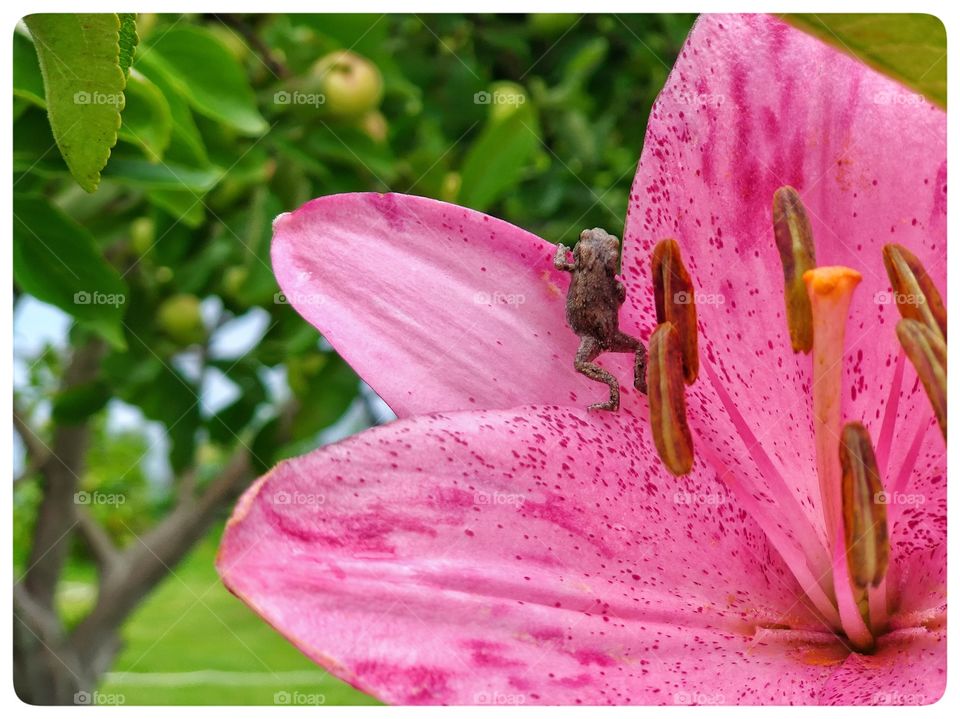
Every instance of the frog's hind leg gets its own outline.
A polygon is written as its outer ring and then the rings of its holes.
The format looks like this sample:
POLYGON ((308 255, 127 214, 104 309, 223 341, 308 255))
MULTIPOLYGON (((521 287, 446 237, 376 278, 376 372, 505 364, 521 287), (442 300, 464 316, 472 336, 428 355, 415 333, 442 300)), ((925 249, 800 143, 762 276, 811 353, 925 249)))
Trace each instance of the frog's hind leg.
POLYGON ((647 362, 647 353, 646 348, 642 342, 621 331, 614 338, 608 348, 608 352, 635 353, 634 380, 634 387, 643 394, 647 394, 646 370, 647 362))
POLYGON ((608 384, 610 391, 610 399, 604 403, 590 404, 589 409, 599 410, 616 411, 619 407, 620 392, 618 383, 615 377, 607 371, 592 362, 604 350, 594 338, 584 337, 581 341, 574 362, 575 369, 580 373, 596 381, 608 384))

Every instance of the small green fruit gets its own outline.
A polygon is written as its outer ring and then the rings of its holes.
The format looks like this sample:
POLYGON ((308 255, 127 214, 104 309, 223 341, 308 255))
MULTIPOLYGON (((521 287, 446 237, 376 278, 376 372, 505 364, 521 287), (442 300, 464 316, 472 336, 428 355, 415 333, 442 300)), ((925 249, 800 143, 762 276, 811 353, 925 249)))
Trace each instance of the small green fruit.
POLYGON ((131 222, 130 227, 131 244, 135 252, 141 256, 145 255, 154 245, 156 234, 156 228, 155 221, 149 217, 143 216, 135 219, 131 222))
POLYGON ((204 325, 200 309, 200 300, 196 295, 188 294, 181 294, 170 297, 161 304, 157 313, 158 324, 167 336, 179 345, 184 346, 201 342, 206 337, 206 329, 204 325))
POLYGON ((322 93, 324 97, 324 107, 330 114, 342 117, 358 117, 376 109, 381 101, 383 93, 383 79, 377 66, 366 58, 350 51, 339 51, 329 54, 316 61, 311 69, 307 84, 311 91, 322 93))

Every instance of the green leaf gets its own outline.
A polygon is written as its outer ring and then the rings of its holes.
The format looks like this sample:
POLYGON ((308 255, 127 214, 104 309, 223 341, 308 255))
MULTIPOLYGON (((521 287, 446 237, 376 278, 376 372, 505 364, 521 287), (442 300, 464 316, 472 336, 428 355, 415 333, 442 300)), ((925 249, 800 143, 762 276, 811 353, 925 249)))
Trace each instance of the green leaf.
POLYGON ((43 79, 33 42, 25 35, 15 31, 13 39, 13 74, 14 96, 28 101, 42 108, 46 108, 43 79))
POLYGON ((154 204, 168 213, 176 220, 182 222, 191 228, 197 228, 202 224, 205 218, 205 206, 197 194, 189 191, 157 189, 148 191, 147 195, 154 204))
POLYGON ((120 21, 116 14, 44 14, 27 16, 24 20, 34 41, 44 82, 46 102, 50 124, 58 147, 73 176, 83 189, 92 193, 98 186, 101 172, 117 139, 124 99, 125 76, 119 64, 119 37, 120 21))
POLYGON ((135 70, 131 70, 128 78, 125 92, 126 104, 122 114, 122 124, 120 130, 120 138, 142 148, 148 159, 154 162, 160 161, 171 140, 173 121, 169 104, 161 91, 149 80, 135 70))
POLYGON ((137 63, 142 63, 147 70, 160 73, 186 97, 191 106, 199 113, 248 135, 260 135, 269 128, 257 108, 254 94, 242 67, 223 44, 211 34, 198 27, 175 27, 163 33, 138 56, 137 63))
POLYGON ((144 73, 154 85, 162 91, 170 109, 172 120, 172 133, 170 146, 167 153, 167 157, 177 162, 194 167, 204 167, 210 164, 203 140, 186 100, 180 92, 161 72, 144 73))
POLYGON ((893 78, 944 108, 947 103, 947 88, 946 84, 947 62, 946 30, 942 22, 933 15, 914 13, 908 14, 880 13, 848 14, 786 14, 782 16, 787 22, 855 57, 877 70, 893 78))
POLYGON ((104 177, 133 186, 149 189, 188 190, 198 193, 206 192, 218 182, 221 176, 220 171, 215 168, 200 169, 185 167, 169 162, 157 164, 145 160, 122 157, 116 157, 104 173, 104 177))
POLYGON ((43 198, 38 196, 14 194, 14 275, 16 282, 22 290, 67 312, 102 335, 116 347, 124 346, 121 326, 127 295, 127 287, 117 272, 101 255, 92 236, 43 198))
POLYGON ((119 49, 118 64, 126 76, 131 66, 139 39, 136 27, 136 13, 119 13, 118 17, 120 21, 119 38, 119 49))
POLYGON ((78 424, 104 407, 110 399, 112 394, 110 386, 102 380, 94 380, 59 392, 53 399, 52 417, 57 424, 78 424))
POLYGON ((483 211, 515 186, 528 162, 540 146, 541 142, 535 113, 528 100, 501 119, 492 116, 476 141, 472 144, 463 161, 461 190, 458 200, 461 204, 483 211))

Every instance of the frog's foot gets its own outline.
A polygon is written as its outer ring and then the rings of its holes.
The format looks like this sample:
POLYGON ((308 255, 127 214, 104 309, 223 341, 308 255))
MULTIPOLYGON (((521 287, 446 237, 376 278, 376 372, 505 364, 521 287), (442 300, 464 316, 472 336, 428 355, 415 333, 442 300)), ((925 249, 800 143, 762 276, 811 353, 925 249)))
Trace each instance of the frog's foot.
POLYGON ((588 409, 590 410, 616 411, 619 409, 619 391, 617 391, 616 395, 611 397, 611 399, 603 403, 596 403, 589 405, 588 409))

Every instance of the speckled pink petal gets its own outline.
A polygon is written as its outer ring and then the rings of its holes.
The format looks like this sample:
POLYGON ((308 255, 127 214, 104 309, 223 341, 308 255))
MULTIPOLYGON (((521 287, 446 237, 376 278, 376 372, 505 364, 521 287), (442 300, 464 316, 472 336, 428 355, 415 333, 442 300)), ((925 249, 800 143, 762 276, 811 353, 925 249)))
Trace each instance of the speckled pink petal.
MULTIPOLYGON (((276 219, 272 249, 273 270, 289 302, 329 340, 337 350, 400 416, 443 410, 502 408, 533 402, 585 405, 606 399, 606 387, 575 373, 572 366, 578 340, 565 323, 565 297, 570 276, 552 268, 555 246, 509 223, 475 211, 426 198, 397 194, 357 193, 322 197, 276 219)), ((630 357, 612 355, 601 360, 620 377, 626 405, 635 402, 630 357)))
POLYGON ((726 493, 712 469, 699 462, 690 476, 678 479, 664 475, 638 419, 627 412, 603 415, 576 409, 538 406, 512 410, 431 415, 394 422, 277 466, 243 496, 228 526, 216 564, 227 586, 314 660, 366 692, 395 703, 710 703, 813 701, 831 668, 765 640, 762 627, 789 625, 815 631, 823 628, 808 612, 795 580, 754 522, 726 493))
MULTIPOLYGON (((865 422, 878 444, 878 456, 903 455, 886 444, 907 441, 931 413, 910 369, 896 373, 900 350, 893 330, 897 316, 882 263, 881 246, 889 241, 903 243, 921 258, 942 291, 945 287, 945 114, 874 71, 773 17, 704 15, 697 22, 653 110, 629 206, 625 240, 624 274, 636 284, 649 276, 649 253, 656 240, 672 236, 679 242, 696 286, 701 335, 701 378, 688 403, 691 425, 711 442, 729 467, 757 466, 762 474, 783 478, 811 521, 820 517, 810 407, 811 358, 791 351, 784 313, 782 269, 771 229, 771 197, 780 185, 797 187, 808 209, 816 240, 818 264, 846 264, 864 274, 851 311, 845 370, 844 411, 847 418, 865 422), (896 416, 884 423, 886 406, 896 416)), ((632 293, 627 315, 641 327, 652 326, 651 298, 632 293)), ((890 475, 899 472, 896 458, 890 460, 890 475)))
POLYGON ((934 703, 942 697, 946 687, 946 631, 930 631, 920 628, 895 633, 882 638, 877 651, 871 655, 851 654, 826 683, 820 696, 820 703, 839 705, 922 705, 934 703))
POLYGON ((926 423, 917 423, 912 436, 907 435, 902 443, 905 447, 902 457, 895 457, 891 463, 900 466, 900 475, 890 477, 886 495, 891 544, 891 567, 889 571, 896 600, 895 610, 903 616, 942 608, 946 604, 947 506, 947 486, 945 466, 946 447, 935 420, 930 416, 926 423))

